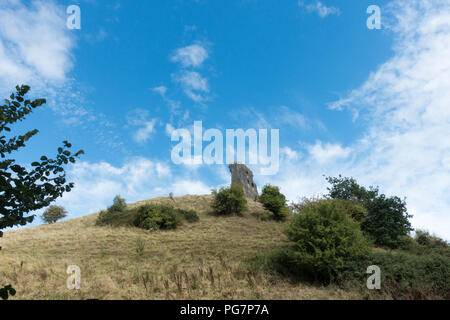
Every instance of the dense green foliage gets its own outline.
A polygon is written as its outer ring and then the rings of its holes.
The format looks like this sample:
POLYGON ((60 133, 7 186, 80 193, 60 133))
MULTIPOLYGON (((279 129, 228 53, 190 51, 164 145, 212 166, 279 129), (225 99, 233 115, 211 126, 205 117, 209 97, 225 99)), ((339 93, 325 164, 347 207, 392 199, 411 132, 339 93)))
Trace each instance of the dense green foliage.
MULTIPOLYGON (((37 129, 29 131, 22 135, 7 137, 6 133, 11 131, 10 125, 23 120, 36 108, 46 104, 46 99, 31 100, 24 98, 31 88, 26 85, 16 86, 16 93, 11 94, 9 98, 4 100, 5 104, 0 105, 0 224, 0 238, 3 234, 2 229, 19 225, 25 225, 33 221, 35 215, 27 216, 28 213, 48 206, 65 192, 71 191, 73 184, 66 181, 64 166, 69 163, 75 163, 77 157, 83 153, 82 149, 74 154, 69 151, 71 145, 68 141, 63 141, 63 146, 58 148, 55 160, 44 155, 37 161, 31 163, 32 170, 18 164, 15 160, 7 157, 13 152, 26 146, 26 142, 38 133, 37 129)), ((0 287, 0 297, 6 299, 16 291, 10 286, 0 287)))
POLYGON ((67 212, 65 208, 61 206, 52 205, 45 210, 41 217, 41 218, 45 223, 52 224, 63 218, 67 216, 67 212))
POLYGON ((402 244, 401 239, 413 230, 409 221, 412 216, 408 214, 405 201, 395 196, 391 198, 379 193, 379 189, 372 187, 366 188, 357 184, 356 180, 352 178, 344 178, 340 176, 338 178, 328 177, 327 180, 331 185, 327 197, 333 199, 340 199, 351 200, 364 206, 367 210, 367 214, 361 226, 362 230, 367 237, 374 241, 376 245, 392 248, 399 248, 402 244))
POLYGON ((101 211, 98 216, 96 223, 98 225, 124 226, 132 226, 133 224, 135 213, 133 210, 126 210, 126 203, 125 199, 121 198, 119 194, 113 198, 113 204, 105 210, 101 211))
POLYGON ((194 222, 198 222, 199 220, 199 218, 197 212, 193 210, 189 210, 177 209, 177 211, 180 215, 183 218, 188 222, 192 223, 194 222))
POLYGON ((183 220, 191 223, 199 221, 199 218, 197 212, 193 210, 176 209, 169 205, 152 204, 148 204, 135 208, 127 208, 126 201, 118 195, 114 198, 113 203, 108 209, 100 212, 95 223, 98 225, 107 225, 116 227, 120 226, 137 227, 149 230, 168 229, 174 229, 182 224, 183 220))
POLYGON ((272 212, 274 216, 272 217, 276 220, 285 220, 290 213, 289 209, 286 205, 286 197, 280 192, 279 187, 268 184, 263 187, 262 192, 259 198, 259 200, 263 205, 266 209, 272 212))
POLYGON ((329 280, 338 274, 338 271, 344 267, 346 259, 352 259, 366 256, 369 251, 369 246, 360 229, 359 224, 351 219, 346 211, 344 210, 340 201, 330 200, 323 200, 304 207, 299 214, 293 217, 286 231, 288 238, 295 243, 294 250, 290 251, 289 255, 285 257, 287 261, 287 265, 294 265, 298 272, 302 272, 306 275, 314 276, 315 278, 329 280))
POLYGON ((168 229, 174 229, 181 225, 182 221, 181 217, 177 211, 173 207, 169 206, 153 204, 147 204, 138 208, 134 223, 135 226, 149 230, 168 229))
POLYGON ((360 286, 364 285, 368 276, 366 272, 367 267, 371 265, 376 265, 380 267, 381 271, 381 290, 370 291, 368 294, 373 295, 374 298, 381 297, 392 299, 450 299, 450 250, 441 248, 439 249, 424 249, 412 252, 406 251, 382 252, 375 252, 370 254, 366 259, 352 260, 348 260, 344 269, 340 276, 340 283, 347 286, 360 286))
MULTIPOLYGON (((349 200, 339 199, 333 199, 335 206, 339 207, 339 210, 346 213, 353 220, 361 224, 364 221, 367 214, 367 210, 360 204, 349 200)), ((314 198, 310 199, 306 198, 300 202, 296 203, 291 203, 290 207, 292 211, 298 214, 306 207, 316 206, 320 206, 323 201, 327 201, 327 199, 319 198, 314 198)))
POLYGON ((230 215, 234 214, 238 215, 242 215, 243 212, 247 210, 247 201, 244 194, 242 186, 237 184, 233 184, 228 188, 222 187, 219 191, 213 190, 214 199, 212 204, 213 212, 218 215, 230 215))
POLYGON ((99 214, 97 218, 96 224, 100 226, 107 225, 115 227, 124 226, 134 226, 134 219, 136 214, 136 210, 129 210, 109 212, 106 210, 102 210, 99 214))
MULTIPOLYGON (((366 298, 379 299, 450 299, 450 248, 428 248, 422 247, 421 249, 412 251, 396 250, 388 252, 372 252, 365 256, 356 258, 346 258, 344 265, 337 273, 332 282, 341 288, 360 291, 366 298), (368 290, 366 284, 369 274, 365 273, 370 265, 377 265, 381 271, 381 290, 368 290)), ((262 268, 271 273, 274 272, 297 281, 309 281, 318 280, 317 272, 309 266, 299 263, 297 251, 293 248, 286 248, 269 254, 257 255, 247 261, 247 266, 251 271, 262 268)))
MULTIPOLYGON (((268 254, 258 254, 248 261, 247 266, 252 270, 263 268, 268 272, 274 272, 298 281, 319 281, 323 283, 330 281, 335 285, 353 290, 359 290, 366 298, 383 299, 450 299, 450 249, 447 242, 424 231, 417 231, 415 238, 403 234, 398 236, 396 244, 400 249, 388 251, 372 249, 362 235, 361 229, 367 221, 366 212, 379 210, 383 213, 386 198, 374 191, 371 206, 383 201, 382 209, 368 206, 368 209, 361 207, 366 203, 356 197, 348 197, 352 200, 336 199, 321 199, 305 200, 292 206, 292 210, 296 213, 289 223, 286 232, 293 245, 268 254), (377 265, 381 271, 381 290, 368 290, 366 284, 369 274, 366 273, 368 266, 377 265)), ((367 194, 363 188, 347 180, 346 183, 357 191, 359 197, 367 194)), ((333 195, 346 196, 347 189, 333 189, 333 195)))
POLYGON ((115 196, 113 200, 113 204, 106 210, 109 212, 121 212, 125 210, 126 206, 126 200, 120 197, 122 196, 118 195, 116 196, 115 196))
POLYGON ((419 245, 431 248, 444 248, 449 247, 449 244, 444 240, 436 236, 432 235, 428 232, 423 230, 416 230, 415 240, 419 245))

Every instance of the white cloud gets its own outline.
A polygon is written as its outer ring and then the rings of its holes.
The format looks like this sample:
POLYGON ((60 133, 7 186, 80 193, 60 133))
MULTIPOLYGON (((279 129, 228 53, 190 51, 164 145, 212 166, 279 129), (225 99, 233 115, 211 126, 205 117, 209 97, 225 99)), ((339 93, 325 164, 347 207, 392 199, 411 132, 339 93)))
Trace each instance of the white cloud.
POLYGON ((173 81, 180 83, 184 92, 189 98, 195 102, 202 102, 208 100, 207 94, 209 91, 208 80, 199 73, 200 72, 190 70, 189 72, 186 68, 199 68, 208 57, 209 54, 206 48, 200 44, 194 44, 192 45, 177 49, 170 59, 173 62, 177 62, 181 64, 181 70, 172 76, 173 81))
POLYGON ((68 179, 76 184, 74 189, 58 200, 57 204, 62 205, 67 209, 71 218, 99 211, 111 204, 114 196, 119 194, 126 199, 128 203, 134 202, 160 196, 168 196, 171 191, 176 195, 195 194, 209 194, 211 188, 199 180, 189 176, 189 173, 177 174, 172 174, 171 168, 168 163, 141 157, 137 157, 128 160, 123 166, 114 166, 107 162, 100 162, 94 163, 83 161, 77 162, 68 173, 68 179))
POLYGON ((172 135, 172 132, 176 129, 169 123, 167 123, 165 129, 167 135, 170 136, 172 135))
POLYGON ((16 85, 27 84, 32 88, 30 94, 36 97, 42 97, 47 99, 47 105, 57 114, 61 116, 66 124, 77 124, 81 122, 89 122, 103 116, 86 109, 83 93, 69 74, 74 66, 74 60, 72 52, 76 45, 73 29, 69 30, 66 26, 67 15, 65 11, 65 7, 57 5, 54 1, 41 1, 1 0, 0 5, 0 97, 10 96, 16 85))
POLYGON ((317 141, 314 145, 307 146, 309 153, 319 164, 323 164, 328 162, 332 160, 340 159, 344 159, 348 157, 351 152, 351 148, 343 148, 341 145, 328 143, 323 144, 321 141, 317 141))
POLYGON ((157 163, 156 166, 156 170, 158 177, 169 176, 170 176, 171 172, 170 167, 167 165, 163 163, 157 163))
POLYGON ((208 194, 210 193, 212 188, 209 187, 202 182, 201 181, 187 180, 176 181, 172 186, 174 195, 194 194, 195 195, 208 194))
POLYGON ((280 149, 280 154, 284 156, 290 161, 294 160, 298 160, 299 158, 300 157, 298 152, 288 147, 284 147, 280 149))
POLYGON ((163 86, 159 86, 152 88, 152 91, 158 93, 168 105, 171 115, 175 115, 180 113, 180 102, 169 98, 166 94, 168 90, 167 87, 163 86))
POLYGON ((178 81, 188 88, 192 90, 201 91, 207 92, 209 90, 208 88, 208 84, 207 79, 203 78, 200 74, 196 72, 191 71, 189 72, 183 72, 178 78, 177 76, 177 81, 178 81))
POLYGON ((136 142, 141 143, 146 142, 152 135, 152 134, 156 132, 156 127, 155 129, 157 118, 150 118, 148 110, 140 109, 136 109, 128 114, 127 119, 129 125, 139 127, 139 129, 133 134, 133 138, 136 142))
POLYGON ((295 111, 285 106, 280 106, 277 110, 277 114, 278 114, 275 119, 277 123, 284 124, 286 124, 293 127, 300 127, 304 129, 309 128, 310 126, 306 117, 298 112, 295 111))
POLYGON ((67 30, 62 9, 51 2, 33 1, 30 8, 25 7, 20 1, 8 1, 0 4, 0 60, 3 68, 0 68, 0 78, 12 78, 16 81, 38 74, 45 80, 61 81, 66 79, 66 75, 72 66, 70 52, 74 45, 72 38, 67 30))
POLYGON ((321 2, 317 1, 313 4, 305 4, 305 2, 300 0, 298 3, 299 7, 303 8, 308 12, 315 12, 322 18, 324 18, 330 15, 340 15, 341 13, 340 9, 335 7, 328 7, 321 2))
POLYGON ((134 140, 139 143, 146 142, 156 130, 155 129, 156 119, 152 119, 152 120, 144 122, 143 127, 138 129, 135 133, 134 136, 134 140))
POLYGON ((183 67, 199 67, 208 57, 208 52, 202 45, 196 44, 177 49, 174 54, 170 58, 172 62, 177 62, 181 63, 183 67))
POLYGON ((167 93, 167 88, 164 86, 160 86, 152 88, 153 91, 158 93, 162 96, 165 97, 166 91, 167 93))
POLYGON ((204 95, 209 92, 208 80, 202 77, 198 72, 192 71, 183 71, 182 73, 174 76, 174 80, 179 83, 180 83, 186 95, 194 101, 199 102, 206 100, 208 97, 204 95))
POLYGON ((362 138, 349 145, 351 149, 351 158, 339 157, 325 161, 331 155, 348 155, 349 150, 338 145, 322 143, 307 147, 312 155, 299 161, 282 161, 279 176, 266 178, 279 185, 292 201, 300 196, 306 196, 326 192, 323 174, 335 176, 341 174, 354 177, 363 185, 378 185, 383 193, 390 195, 406 196, 409 212, 414 215, 412 222, 414 227, 427 229, 450 240, 450 172, 449 168, 450 150, 450 110, 448 104, 450 100, 450 3, 444 0, 426 1, 405 1, 396 0, 384 9, 385 21, 392 21, 390 28, 395 36, 393 57, 378 67, 359 88, 355 89, 346 97, 329 106, 335 109, 349 108, 360 116, 354 119, 363 123, 367 129, 362 138))

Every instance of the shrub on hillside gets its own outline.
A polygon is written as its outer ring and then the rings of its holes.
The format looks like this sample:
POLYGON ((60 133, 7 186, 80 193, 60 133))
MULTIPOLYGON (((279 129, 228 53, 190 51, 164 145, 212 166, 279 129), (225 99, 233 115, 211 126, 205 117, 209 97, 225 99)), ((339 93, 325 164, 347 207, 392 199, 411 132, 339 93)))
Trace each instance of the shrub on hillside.
POLYGON ((126 203, 125 199, 121 198, 119 194, 113 198, 113 204, 105 210, 101 211, 98 216, 96 222, 97 225, 111 225, 115 226, 124 225, 132 225, 132 221, 130 221, 130 217, 134 213, 126 210, 126 203))
POLYGON ((322 200, 316 203, 312 203, 304 207, 299 214, 293 217, 286 231, 287 236, 290 240, 295 242, 294 250, 284 252, 280 254, 281 262, 288 270, 295 270, 295 272, 304 277, 311 277, 317 280, 328 280, 333 279, 344 266, 347 259, 352 259, 361 258, 367 255, 369 251, 369 246, 360 229, 359 224, 350 218, 347 211, 344 210, 341 202, 333 200, 322 200))
POLYGON ((143 228, 148 230, 152 229, 154 230, 163 229, 174 229, 181 225, 182 221, 180 216, 174 208, 170 206, 155 204, 147 204, 138 208, 135 216, 134 225, 137 227, 143 228))
POLYGON ((41 217, 44 222, 48 224, 52 224, 63 218, 67 216, 67 213, 66 209, 61 206, 52 205, 45 210, 41 217))
MULTIPOLYGON (((344 212, 351 218, 356 222, 361 223, 364 221, 367 214, 367 210, 360 204, 349 200, 339 199, 333 199, 336 206, 340 208, 340 210, 344 212)), ((298 214, 306 207, 315 206, 320 206, 323 201, 328 201, 327 199, 321 198, 313 198, 309 199, 305 197, 303 200, 297 203, 292 203, 289 208, 294 212, 298 214)))
POLYGON ((286 197, 280 192, 279 187, 268 184, 263 187, 262 192, 258 199, 262 203, 265 208, 273 213, 273 218, 276 220, 285 220, 290 213, 289 209, 286 205, 286 197))
POLYGON ((199 218, 197 212, 193 210, 189 210, 177 209, 177 211, 186 221, 191 223, 199 221, 199 218))
POLYGON ((109 212, 120 212, 125 210, 126 208, 126 202, 124 198, 120 198, 122 197, 120 195, 116 195, 113 200, 113 204, 106 210, 109 212))
POLYGON ((444 248, 449 246, 449 244, 444 240, 434 235, 430 235, 430 233, 426 231, 422 230, 416 230, 415 240, 419 245, 431 248, 440 248, 438 247, 444 248))
POLYGON ((233 184, 228 188, 222 187, 218 192, 214 189, 212 193, 214 197, 212 205, 213 213, 220 215, 232 215, 230 214, 242 215, 243 212, 247 210, 247 201, 244 194, 242 186, 237 184, 233 184))
POLYGON ((96 225, 102 226, 103 225, 107 225, 115 227, 124 226, 134 226, 134 221, 136 213, 136 209, 128 209, 123 211, 116 211, 110 212, 106 210, 101 211, 98 216, 96 221, 96 225))
POLYGON ((340 276, 340 282, 344 285, 351 287, 360 287, 361 283, 365 283, 367 279, 366 271, 368 266, 375 265, 381 269, 381 290, 368 290, 368 294, 374 296, 374 298, 401 299, 450 299, 450 253, 450 249, 430 249, 421 253, 413 253, 401 251, 387 252, 375 252, 370 254, 366 259, 350 260, 346 261, 346 266, 340 276))
POLYGON ((402 244, 402 237, 407 236, 412 229, 409 220, 412 216, 407 213, 406 202, 398 197, 388 197, 383 194, 379 194, 378 188, 370 187, 368 189, 357 184, 356 180, 352 178, 344 178, 340 176, 338 178, 328 177, 327 181, 332 185, 327 196, 328 198, 349 200, 362 205, 366 208, 367 212, 366 219, 362 222, 361 227, 365 235, 371 239, 377 245, 392 248, 399 248, 402 244))

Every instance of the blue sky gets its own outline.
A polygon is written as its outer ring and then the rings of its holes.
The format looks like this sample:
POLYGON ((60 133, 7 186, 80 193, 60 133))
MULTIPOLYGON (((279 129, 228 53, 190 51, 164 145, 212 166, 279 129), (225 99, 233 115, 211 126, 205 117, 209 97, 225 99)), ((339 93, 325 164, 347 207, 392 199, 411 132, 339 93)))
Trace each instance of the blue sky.
POLYGON ((5 98, 18 82, 31 84, 33 97, 46 97, 49 103, 15 128, 16 132, 36 128, 41 131, 17 157, 24 164, 44 154, 52 155, 62 140, 70 140, 76 149, 83 148, 86 153, 78 164, 68 168, 69 177, 76 183, 76 188, 57 202, 68 209, 71 218, 104 209, 118 193, 131 202, 157 196, 209 193, 210 189, 229 184, 230 176, 225 165, 174 165, 169 154, 174 145, 170 138, 172 129, 193 127, 194 121, 203 121, 204 128, 230 129, 237 128, 275 128, 280 130, 280 171, 272 176, 254 175, 260 189, 266 182, 278 185, 290 200, 325 193, 326 185, 323 175, 351 175, 366 185, 379 185, 382 192, 406 197, 415 227, 424 228, 450 239, 450 154, 449 129, 450 5, 444 0, 403 1, 321 0, 287 1, 253 0, 227 1, 186 0, 164 1, 36 1, 4 0, 0 5, 0 92, 5 98), (71 30, 66 27, 66 7, 77 4, 81 11, 81 30, 71 30), (368 5, 381 7, 382 30, 369 30, 366 25, 368 5))

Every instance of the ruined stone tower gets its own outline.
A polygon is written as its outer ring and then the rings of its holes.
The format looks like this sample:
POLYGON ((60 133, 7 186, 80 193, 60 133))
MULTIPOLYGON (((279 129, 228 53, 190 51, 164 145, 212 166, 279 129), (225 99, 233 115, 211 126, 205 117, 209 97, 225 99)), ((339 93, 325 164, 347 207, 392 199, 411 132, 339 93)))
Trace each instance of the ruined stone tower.
POLYGON ((233 163, 228 166, 232 175, 231 182, 233 184, 238 184, 243 186, 244 193, 247 198, 255 199, 258 195, 257 187, 253 180, 253 174, 251 170, 245 165, 240 163, 233 163))

